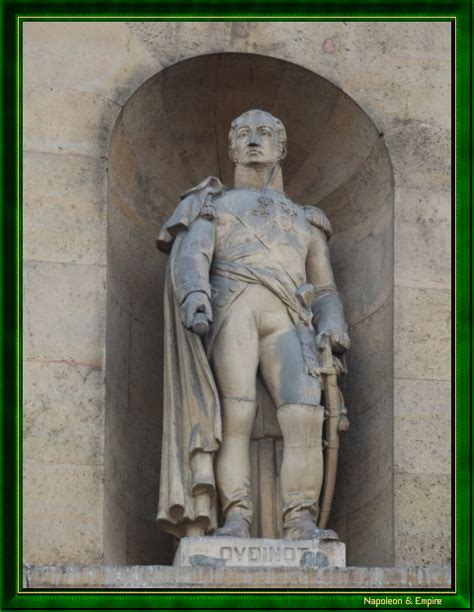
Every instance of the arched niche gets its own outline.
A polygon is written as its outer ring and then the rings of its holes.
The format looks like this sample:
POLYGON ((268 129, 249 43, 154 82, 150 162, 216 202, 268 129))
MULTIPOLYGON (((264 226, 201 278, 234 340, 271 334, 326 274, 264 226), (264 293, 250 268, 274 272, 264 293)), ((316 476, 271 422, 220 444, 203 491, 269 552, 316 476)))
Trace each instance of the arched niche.
POLYGON ((162 304, 164 272, 167 258, 154 247, 159 228, 173 210, 181 193, 211 174, 232 185, 233 167, 227 155, 227 135, 231 120, 245 110, 261 107, 283 120, 288 134, 288 155, 283 164, 285 190, 292 199, 303 204, 316 204, 328 214, 335 232, 330 244, 334 271, 345 305, 352 341, 348 374, 343 386, 352 426, 343 438, 334 510, 329 526, 336 529, 346 544, 349 565, 390 565, 393 560, 393 424, 392 396, 393 238, 393 182, 390 160, 384 143, 370 118, 348 95, 327 80, 299 66, 274 58, 249 54, 222 53, 195 57, 164 69, 141 86, 126 103, 116 123, 110 143, 108 194, 108 273, 105 474, 105 563, 132 564, 170 564, 173 544, 169 537, 159 531, 154 521, 158 494, 162 427, 162 304))

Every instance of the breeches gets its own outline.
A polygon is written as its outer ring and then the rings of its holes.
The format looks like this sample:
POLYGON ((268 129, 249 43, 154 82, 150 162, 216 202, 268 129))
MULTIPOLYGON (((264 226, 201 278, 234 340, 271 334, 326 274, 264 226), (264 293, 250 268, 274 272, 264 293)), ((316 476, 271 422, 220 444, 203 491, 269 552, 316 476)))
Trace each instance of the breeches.
POLYGON ((214 308, 215 330, 208 352, 221 399, 223 423, 223 439, 217 462, 217 482, 224 513, 238 506, 250 523, 253 511, 251 497, 249 441, 257 410, 256 387, 258 373, 278 411, 277 415, 284 441, 284 455, 280 473, 283 513, 293 508, 310 508, 315 513, 322 481, 322 435, 323 411, 320 406, 321 392, 319 381, 305 372, 301 343, 287 309, 273 293, 258 285, 251 285, 226 309, 214 308))
POLYGON ((256 400, 256 382, 258 373, 269 394, 277 408, 286 404, 320 405, 321 388, 319 381, 305 372, 301 343, 294 324, 289 315, 286 306, 268 289, 259 285, 249 285, 237 299, 227 308, 214 307, 214 317, 217 330, 212 342, 209 357, 221 399, 234 399, 252 402, 256 400))

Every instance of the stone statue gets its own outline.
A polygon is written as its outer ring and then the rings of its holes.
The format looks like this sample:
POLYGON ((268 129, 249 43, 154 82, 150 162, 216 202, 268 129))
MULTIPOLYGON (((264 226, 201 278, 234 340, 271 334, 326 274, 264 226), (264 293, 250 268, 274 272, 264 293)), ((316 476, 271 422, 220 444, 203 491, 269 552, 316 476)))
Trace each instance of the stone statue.
MULTIPOLYGON (((286 131, 281 121, 263 110, 248 110, 233 121, 229 135, 229 153, 235 164, 235 186, 229 189, 213 176, 183 194, 181 202, 162 229, 156 246, 169 255, 165 292, 165 342, 163 442, 158 520, 162 528, 180 537, 205 534, 248 538, 253 514, 249 442, 257 411, 257 387, 262 383, 283 435, 283 457, 280 470, 281 516, 284 539, 314 539, 322 536, 317 524, 323 475, 323 423, 329 412, 321 406, 322 372, 343 371, 343 355, 350 345, 342 304, 333 276, 328 249, 331 227, 326 215, 316 207, 297 205, 284 192, 280 163, 286 155, 286 131), (329 347, 329 364, 321 357, 329 347)), ((345 415, 337 413, 337 429, 344 429, 349 425, 345 415)))

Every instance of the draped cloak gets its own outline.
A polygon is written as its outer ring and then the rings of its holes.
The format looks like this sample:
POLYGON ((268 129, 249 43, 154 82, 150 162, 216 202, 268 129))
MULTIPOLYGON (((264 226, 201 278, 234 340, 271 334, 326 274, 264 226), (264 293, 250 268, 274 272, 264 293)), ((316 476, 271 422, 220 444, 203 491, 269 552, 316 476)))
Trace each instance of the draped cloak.
POLYGON ((207 534, 217 529, 217 499, 213 460, 222 438, 222 429, 219 398, 213 376, 201 338, 182 325, 175 289, 174 276, 184 233, 199 216, 206 216, 206 209, 212 196, 221 192, 225 188, 217 178, 210 177, 185 194, 173 214, 161 230, 157 243, 159 249, 170 254, 166 272, 164 299, 164 413, 159 505, 157 519, 163 529, 179 537, 183 537, 189 524, 199 523, 207 534))

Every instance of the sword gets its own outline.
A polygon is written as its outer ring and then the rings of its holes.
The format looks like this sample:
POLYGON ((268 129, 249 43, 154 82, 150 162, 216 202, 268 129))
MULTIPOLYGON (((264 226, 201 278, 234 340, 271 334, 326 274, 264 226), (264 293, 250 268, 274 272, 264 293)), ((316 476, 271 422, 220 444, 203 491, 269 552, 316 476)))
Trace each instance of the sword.
POLYGON ((325 529, 330 514, 335 488, 339 446, 339 432, 348 430, 349 422, 347 415, 347 410, 344 406, 342 394, 337 385, 337 379, 338 371, 334 364, 330 338, 326 336, 322 352, 322 367, 320 371, 324 382, 326 427, 326 438, 323 442, 326 451, 324 465, 324 481, 320 507, 319 528, 325 529))

